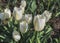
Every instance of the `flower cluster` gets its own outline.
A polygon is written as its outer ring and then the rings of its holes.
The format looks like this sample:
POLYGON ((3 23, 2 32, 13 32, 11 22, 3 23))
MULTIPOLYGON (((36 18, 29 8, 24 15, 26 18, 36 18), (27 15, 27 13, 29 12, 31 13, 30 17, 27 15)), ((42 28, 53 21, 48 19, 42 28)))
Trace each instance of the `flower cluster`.
MULTIPOLYGON (((19 26, 20 26, 19 29, 21 33, 26 33, 28 29, 28 24, 30 24, 32 22, 32 14, 25 14, 25 15, 23 15, 24 14, 25 8, 26 7, 26 1, 25 0, 21 0, 21 4, 20 7, 17 7, 15 5, 12 16, 15 18, 15 20, 20 21, 19 23, 19 26), (23 17, 24 16, 24 17, 23 17), (24 18, 24 19, 23 18, 24 18), (23 19, 23 20, 22 19, 23 19), (22 20, 22 21, 21 21, 22 20)), ((42 31, 44 29, 46 22, 48 22, 51 17, 52 13, 50 13, 49 11, 46 10, 41 15, 36 15, 36 16, 34 16, 33 24, 34 24, 34 29, 35 31, 42 31)), ((4 9, 4 13, 0 13, 0 18, 2 20, 8 19, 11 18, 11 12, 9 8, 4 9)), ((19 41, 21 37, 20 35, 19 32, 16 31, 14 30, 12 36, 13 36, 13 38, 15 41, 19 41)))
MULTIPOLYGON (((42 31, 44 28, 46 24, 46 22, 48 22, 51 17, 52 13, 48 13, 50 12, 46 10, 42 13, 44 14, 34 16, 33 25, 34 23, 34 30, 37 31, 42 31)), ((21 33, 26 33, 28 30, 28 24, 30 24, 32 20, 32 14, 25 14, 23 18, 23 22, 22 20, 19 24, 20 29, 19 29, 21 33)))
POLYGON ((43 13, 43 14, 35 16, 34 19, 33 24, 34 22, 34 28, 36 31, 40 31, 44 29, 46 22, 48 22, 51 17, 52 13, 48 12, 50 11, 45 10, 43 13))

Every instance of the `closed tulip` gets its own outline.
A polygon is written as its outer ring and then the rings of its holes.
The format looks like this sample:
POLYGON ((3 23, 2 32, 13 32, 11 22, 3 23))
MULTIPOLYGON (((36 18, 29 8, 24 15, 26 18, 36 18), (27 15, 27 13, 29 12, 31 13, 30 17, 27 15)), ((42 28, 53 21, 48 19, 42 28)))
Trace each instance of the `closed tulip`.
POLYGON ((52 15, 52 13, 48 12, 50 11, 45 10, 42 15, 46 17, 46 22, 48 22, 52 15))
POLYGON ((14 7, 13 14, 14 18, 17 20, 21 20, 23 15, 23 13, 21 9, 16 7, 14 7))
POLYGON ((40 31, 44 29, 45 23, 45 19, 46 21, 45 17, 42 16, 42 15, 38 15, 34 17, 34 22, 33 20, 34 26, 35 31, 40 31))
POLYGON ((25 14, 25 19, 28 24, 31 23, 32 19, 32 14, 25 14))
POLYGON ((16 42, 20 40, 21 36, 20 36, 19 32, 15 31, 13 31, 12 36, 13 34, 13 38, 16 42))
POLYGON ((26 5, 26 1, 25 0, 21 0, 21 7, 22 5, 25 9, 26 5))
POLYGON ((9 18, 11 17, 11 12, 9 8, 5 8, 7 9, 4 9, 4 13, 5 13, 4 17, 8 19, 9 18))
POLYGON ((24 22, 26 21, 21 21, 23 22, 20 22, 20 32, 22 33, 26 33, 28 29, 28 23, 24 22))

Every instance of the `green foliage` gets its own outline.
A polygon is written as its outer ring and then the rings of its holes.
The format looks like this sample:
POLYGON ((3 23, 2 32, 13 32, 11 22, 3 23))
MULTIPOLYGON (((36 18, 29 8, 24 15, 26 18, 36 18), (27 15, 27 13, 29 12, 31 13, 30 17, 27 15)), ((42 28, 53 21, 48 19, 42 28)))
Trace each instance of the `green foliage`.
POLYGON ((36 1, 32 1, 31 8, 30 9, 33 14, 36 9, 37 8, 36 1))
MULTIPOLYGON (((12 37, 12 33, 14 29, 15 30, 19 31, 19 21, 14 20, 12 16, 9 20, 8 24, 6 25, 0 25, 0 43, 60 43, 60 37, 58 38, 54 38, 54 40, 51 36, 52 28, 50 25, 46 25, 45 29, 39 32, 33 31, 35 30, 30 30, 31 27, 29 27, 29 31, 28 32, 24 34, 20 33, 21 37, 21 39, 17 42, 14 41, 12 37), (47 41, 51 40, 50 41, 50 42, 47 41)), ((60 16, 60 0, 40 0, 39 5, 39 9, 38 7, 39 10, 38 11, 40 14, 43 13, 44 10, 48 10, 52 12, 53 16, 52 14, 52 18, 60 16)), ((37 7, 36 0, 26 0, 27 4, 27 6, 25 12, 26 13, 32 13, 34 15, 36 12, 37 14, 37 7)), ((16 6, 16 4, 18 1, 16 0, 10 0, 6 3, 9 3, 5 5, 9 7, 11 5, 12 6, 16 6)), ((4 11, 3 10, 3 8, 1 4, 0 6, 0 12, 4 11)), ((19 1, 19 2, 20 2, 21 1, 19 1)), ((32 24, 31 25, 32 27, 32 24)))
POLYGON ((60 12, 59 12, 54 16, 57 17, 60 15, 60 12))

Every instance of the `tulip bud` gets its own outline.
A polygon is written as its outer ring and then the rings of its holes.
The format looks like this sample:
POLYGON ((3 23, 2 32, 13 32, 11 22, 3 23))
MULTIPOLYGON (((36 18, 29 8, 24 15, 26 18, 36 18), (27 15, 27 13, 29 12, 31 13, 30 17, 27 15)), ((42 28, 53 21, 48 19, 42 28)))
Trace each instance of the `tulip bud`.
POLYGON ((12 36, 13 34, 13 38, 16 42, 20 40, 21 36, 20 36, 19 32, 15 31, 13 31, 12 36))
POLYGON ((34 22, 33 20, 34 26, 35 31, 40 31, 44 29, 45 23, 45 17, 42 16, 42 15, 38 15, 34 17, 34 22))
POLYGON ((52 15, 52 13, 48 12, 50 11, 45 10, 42 15, 46 17, 46 22, 48 22, 52 15))
POLYGON ((16 20, 21 20, 23 15, 23 13, 21 9, 16 7, 14 7, 13 15, 16 20))
POLYGON ((11 13, 10 9, 7 8, 5 9, 4 10, 5 15, 4 15, 6 19, 10 18, 11 17, 11 13))
POLYGON ((32 19, 32 14, 25 14, 25 19, 28 24, 31 23, 32 19))
POLYGON ((23 22, 20 22, 20 32, 22 33, 26 33, 28 29, 28 25, 25 21, 21 21, 23 22))
POLYGON ((25 0, 21 0, 21 7, 22 5, 25 9, 26 5, 26 1, 25 0))

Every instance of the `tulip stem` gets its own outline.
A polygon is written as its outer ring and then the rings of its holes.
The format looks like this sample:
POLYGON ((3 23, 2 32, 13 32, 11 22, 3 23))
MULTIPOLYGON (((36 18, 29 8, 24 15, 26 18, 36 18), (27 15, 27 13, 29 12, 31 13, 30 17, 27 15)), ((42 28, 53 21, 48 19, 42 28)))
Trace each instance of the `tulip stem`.
POLYGON ((18 42, 19 41, 15 42, 18 43, 18 42))

